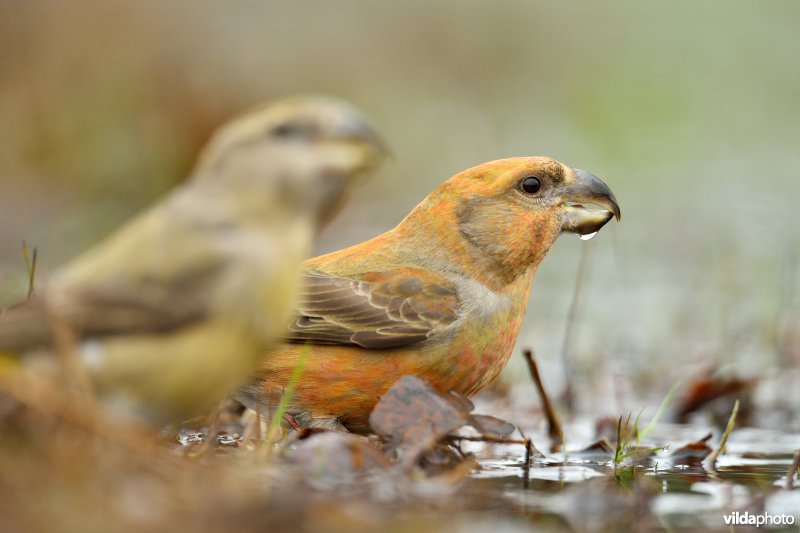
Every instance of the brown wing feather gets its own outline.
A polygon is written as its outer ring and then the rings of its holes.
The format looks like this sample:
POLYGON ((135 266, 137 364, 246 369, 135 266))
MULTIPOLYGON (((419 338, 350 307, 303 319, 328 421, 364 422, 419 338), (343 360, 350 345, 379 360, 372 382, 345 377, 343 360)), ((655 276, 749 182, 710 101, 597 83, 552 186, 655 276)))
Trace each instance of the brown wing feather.
POLYGON ((199 320, 205 317, 209 311, 209 292, 208 281, 220 267, 220 263, 210 263, 187 272, 168 283, 163 280, 144 278, 129 281, 124 284, 72 288, 61 292, 58 297, 47 291, 31 299, 0 310, 0 351, 20 351, 52 344, 51 324, 54 319, 62 320, 79 338, 98 337, 120 334, 165 333, 199 320))
POLYGON ((458 305, 456 290, 452 283, 440 276, 414 268, 404 268, 388 271, 363 274, 359 279, 343 278, 316 271, 305 271, 302 290, 298 301, 296 319, 290 324, 286 340, 293 342, 309 341, 319 344, 347 344, 378 349, 407 345, 427 339, 456 320, 458 305))
POLYGON ((15 352, 50 342, 51 336, 50 327, 46 318, 41 299, 34 298, 0 310, 0 352, 5 351, 15 352))

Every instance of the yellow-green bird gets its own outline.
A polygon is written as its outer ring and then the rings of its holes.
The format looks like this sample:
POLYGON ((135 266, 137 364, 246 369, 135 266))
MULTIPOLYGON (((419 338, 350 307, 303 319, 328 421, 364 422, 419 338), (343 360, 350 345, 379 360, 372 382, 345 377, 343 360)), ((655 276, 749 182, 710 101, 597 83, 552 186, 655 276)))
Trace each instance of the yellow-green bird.
POLYGON ((294 97, 262 107, 226 123, 211 139, 189 179, 156 204, 57 273, 33 298, 0 311, 0 353, 52 355, 55 325, 64 326, 77 340, 75 351, 83 361, 98 393, 111 403, 121 403, 156 421, 174 421, 204 412, 242 384, 265 355, 273 340, 282 335, 300 283, 300 263, 308 256, 315 231, 336 212, 356 179, 372 170, 380 160, 384 147, 369 123, 354 108, 338 100, 321 97, 294 97))

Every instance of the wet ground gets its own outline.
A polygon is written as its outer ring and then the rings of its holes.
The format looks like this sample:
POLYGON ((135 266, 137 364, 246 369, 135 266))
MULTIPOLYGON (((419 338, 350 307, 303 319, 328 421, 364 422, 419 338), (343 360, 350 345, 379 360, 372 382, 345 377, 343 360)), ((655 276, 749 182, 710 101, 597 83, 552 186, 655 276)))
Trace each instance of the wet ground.
MULTIPOLYGON (((702 421, 690 423, 657 423, 648 430, 643 420, 638 429, 639 441, 632 437, 621 454, 616 448, 617 426, 610 420, 579 416, 562 426, 567 452, 549 438, 545 418, 537 415, 519 426, 534 446, 526 469, 526 446, 519 442, 507 444, 460 440, 461 459, 447 464, 450 459, 425 459, 411 471, 402 471, 403 458, 389 465, 365 446, 359 454, 341 445, 354 437, 316 433, 283 448, 291 466, 282 473, 293 472, 299 482, 286 492, 314 501, 311 521, 301 522, 308 531, 322 526, 340 530, 437 531, 526 531, 532 528, 557 531, 741 531, 767 527, 773 530, 797 531, 800 523, 800 475, 794 462, 800 446, 800 433, 776 430, 733 426, 724 449, 713 462, 706 456, 718 447, 724 431, 702 421), (794 463, 795 475, 786 479, 794 463)), ((507 398, 478 399, 475 412, 502 415, 507 398)), ((245 444, 241 436, 224 433, 218 439, 220 447, 232 450, 245 444)), ((189 447, 204 439, 204 434, 186 432, 181 437, 182 446, 189 447)), ((466 427, 455 433, 479 438, 478 432, 466 427)), ((518 441, 523 438, 518 430, 508 437, 518 441)))
MULTIPOLYGON (((714 468, 695 457, 676 457, 675 452, 689 442, 702 437, 707 428, 689 425, 660 424, 656 428, 644 446, 667 448, 636 465, 629 461, 614 465, 614 451, 581 451, 592 444, 588 441, 569 443, 567 456, 560 452, 534 458, 529 473, 529 488, 524 488, 524 451, 520 446, 472 445, 473 450, 481 457, 480 470, 472 474, 463 489, 474 496, 495 494, 491 501, 505 512, 533 524, 567 528, 579 531, 604 531, 608 528, 681 530, 685 528, 729 530, 723 518, 736 512, 785 517, 783 528, 794 531, 800 523, 800 488, 786 491, 787 473, 793 461, 794 450, 800 448, 800 435, 748 428, 733 431, 727 445, 727 451, 718 458, 714 468)), ((547 435, 532 435, 534 442, 547 442, 547 435)), ((793 485, 799 485, 796 474, 793 485)), ((718 431, 713 440, 719 440, 718 431)))

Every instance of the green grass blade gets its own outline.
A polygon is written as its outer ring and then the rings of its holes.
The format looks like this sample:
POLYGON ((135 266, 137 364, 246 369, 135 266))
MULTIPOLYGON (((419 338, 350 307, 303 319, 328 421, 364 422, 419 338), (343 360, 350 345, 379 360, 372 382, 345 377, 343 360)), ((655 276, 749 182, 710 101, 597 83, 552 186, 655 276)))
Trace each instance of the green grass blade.
POLYGON ((675 383, 668 392, 661 404, 655 416, 648 424, 642 432, 639 438, 644 439, 652 432, 656 424, 666 411, 674 398, 675 395, 683 384, 682 380, 675 383))
POLYGON ((655 453, 659 451, 663 450, 667 448, 667 446, 659 446, 661 447, 656 447, 631 451, 620 456, 616 461, 619 462, 639 454, 648 453, 655 453))
POLYGON ((740 404, 739 399, 737 399, 734 404, 732 411, 725 430, 718 446, 706 459, 709 463, 714 464, 719 456, 725 449, 728 438, 734 427, 740 404))
POLYGON ((307 342, 299 354, 296 364, 289 382, 286 387, 279 403, 274 413, 267 430, 267 440, 270 444, 277 441, 277 436, 281 421, 287 410, 293 396, 296 387, 303 370, 306 359, 311 349, 312 344, 307 342))

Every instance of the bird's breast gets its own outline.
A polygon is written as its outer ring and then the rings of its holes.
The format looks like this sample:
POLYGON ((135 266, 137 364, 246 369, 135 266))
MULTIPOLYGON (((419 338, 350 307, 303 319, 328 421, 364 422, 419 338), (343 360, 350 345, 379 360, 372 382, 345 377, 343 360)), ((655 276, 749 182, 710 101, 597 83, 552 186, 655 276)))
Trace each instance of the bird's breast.
POLYGON ((432 373, 434 385, 441 390, 455 390, 469 396, 475 394, 493 382, 499 375, 510 357, 518 335, 527 302, 531 279, 527 277, 505 291, 495 291, 470 279, 457 283, 460 303, 459 318, 446 340, 436 351, 436 371, 432 373))

